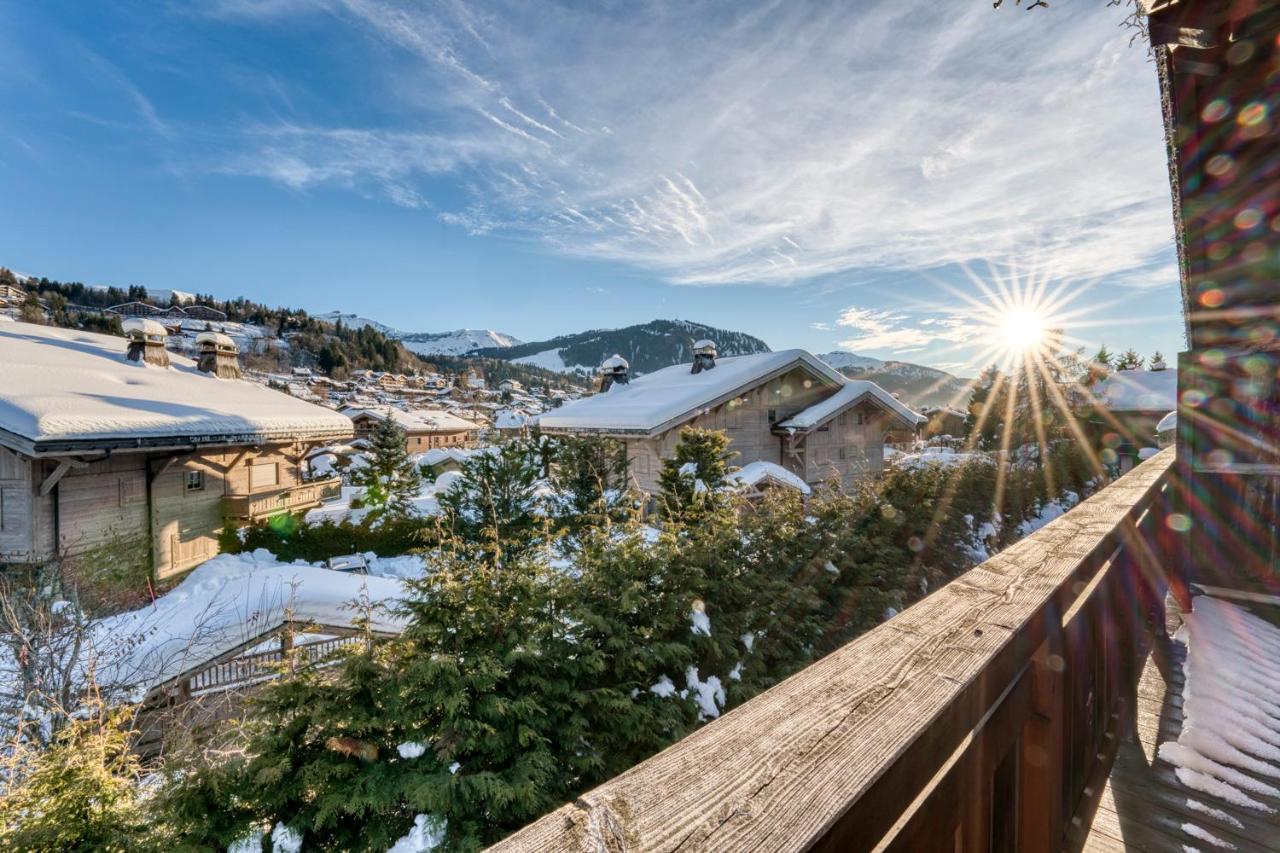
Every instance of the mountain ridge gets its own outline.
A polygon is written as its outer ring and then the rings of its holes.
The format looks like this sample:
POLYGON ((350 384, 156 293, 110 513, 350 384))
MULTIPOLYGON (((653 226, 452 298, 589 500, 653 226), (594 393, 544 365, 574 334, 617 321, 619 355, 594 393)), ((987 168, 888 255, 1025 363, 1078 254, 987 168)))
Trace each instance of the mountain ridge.
POLYGON ((526 342, 512 347, 479 349, 472 353, 477 356, 499 358, 564 373, 589 374, 606 358, 617 353, 627 359, 634 373, 643 374, 691 360, 693 343, 704 338, 713 340, 721 356, 744 355, 771 351, 763 340, 747 334, 691 321, 656 319, 648 322, 614 329, 593 329, 573 334, 562 335, 542 341, 526 342))

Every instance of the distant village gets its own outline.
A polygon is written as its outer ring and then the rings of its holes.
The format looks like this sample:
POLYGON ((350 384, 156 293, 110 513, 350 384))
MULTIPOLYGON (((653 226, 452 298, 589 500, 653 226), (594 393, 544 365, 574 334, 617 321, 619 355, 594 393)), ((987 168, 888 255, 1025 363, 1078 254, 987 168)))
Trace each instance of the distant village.
MULTIPOLYGON (((872 381, 850 379, 817 357, 794 350, 718 359, 714 341, 695 341, 692 362, 635 377, 621 355, 606 359, 597 372, 594 395, 503 380, 491 387, 479 367, 452 375, 436 372, 396 373, 359 368, 340 381, 307 366, 277 373, 244 367, 244 355, 262 349, 269 337, 259 325, 231 322, 216 308, 177 299, 163 307, 138 299, 106 307, 101 314, 119 325, 123 338, 41 324, 45 308, 12 276, 0 288, 0 355, 23 380, 5 388, 0 433, 4 483, 0 558, 31 563, 85 552, 132 538, 148 540, 147 557, 158 579, 173 578, 217 553, 217 536, 227 519, 249 525, 283 513, 310 513, 308 519, 352 518, 353 488, 343 486, 344 474, 365 463, 371 432, 389 418, 404 436, 405 450, 433 477, 456 470, 471 452, 531 433, 604 436, 623 442, 632 486, 651 494, 659 490, 658 476, 688 426, 722 430, 729 436, 742 487, 755 490, 784 486, 804 492, 834 477, 847 487, 879 472, 896 456, 940 460, 960 450, 969 413, 964 403, 916 411, 872 381), (105 397, 94 388, 128 388, 105 397), (169 369, 134 373, 138 364, 169 369)), ((1078 407, 1092 418, 1100 445, 1123 433, 1110 447, 1121 472, 1171 435, 1176 373, 1161 362, 1146 370, 1117 371, 1078 407)))

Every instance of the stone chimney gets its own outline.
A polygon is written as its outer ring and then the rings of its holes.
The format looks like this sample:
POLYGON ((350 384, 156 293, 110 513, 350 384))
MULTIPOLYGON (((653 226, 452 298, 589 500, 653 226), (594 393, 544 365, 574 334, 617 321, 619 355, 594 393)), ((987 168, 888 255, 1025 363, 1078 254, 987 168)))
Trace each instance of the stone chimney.
POLYGON ((130 317, 121 322, 128 341, 127 360, 144 363, 161 367, 168 367, 170 363, 166 347, 167 331, 164 326, 154 320, 137 317, 130 317))
POLYGON ((616 354, 604 360, 599 370, 601 378, 600 392, 605 392, 615 385, 625 385, 629 383, 629 364, 626 359, 616 354))
POLYGON ((691 372, 697 374, 705 370, 709 370, 715 368, 716 346, 711 340, 703 339, 695 342, 693 348, 693 362, 691 372))
POLYGON ((200 371, 210 373, 225 379, 239 379, 242 375, 237 356, 238 350, 233 340, 225 334, 205 330, 197 335, 196 342, 199 348, 197 367, 200 371))

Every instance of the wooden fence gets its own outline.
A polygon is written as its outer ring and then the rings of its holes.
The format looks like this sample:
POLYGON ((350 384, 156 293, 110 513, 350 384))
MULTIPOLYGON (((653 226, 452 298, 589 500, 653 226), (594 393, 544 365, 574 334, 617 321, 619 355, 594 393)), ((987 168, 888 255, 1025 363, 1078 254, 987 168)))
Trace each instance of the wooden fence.
POLYGON ((1166 450, 1064 515, 894 618, 660 753, 508 838, 495 851, 856 850, 1045 851, 1079 847, 1132 707, 1152 625, 1161 627, 1174 534, 1166 524, 1173 450, 1166 450))

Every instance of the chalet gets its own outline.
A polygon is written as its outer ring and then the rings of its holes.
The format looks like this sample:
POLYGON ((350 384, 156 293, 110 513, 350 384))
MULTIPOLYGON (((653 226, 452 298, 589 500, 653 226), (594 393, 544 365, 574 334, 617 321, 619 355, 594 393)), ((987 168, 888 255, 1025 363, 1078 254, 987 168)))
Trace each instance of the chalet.
POLYGON ((501 435, 505 437, 517 437, 527 435, 528 431, 529 417, 526 413, 518 409, 503 409, 494 413, 493 428, 501 435))
POLYGON ((190 304, 185 306, 173 305, 162 308, 142 301, 132 301, 107 308, 106 312, 125 317, 136 317, 151 318, 163 321, 178 321, 191 320, 211 322, 225 322, 228 316, 223 312, 204 305, 190 304))
POLYGON ((417 453, 436 448, 465 446, 473 441, 480 427, 474 422, 443 411, 420 409, 405 411, 394 408, 349 408, 342 411, 352 420, 357 438, 368 438, 378 423, 389 415, 406 434, 406 449, 411 453, 417 453))
POLYGON ((632 477, 642 490, 656 492, 663 461, 673 455, 682 429, 691 427, 723 430, 729 435, 738 466, 760 461, 775 463, 810 485, 836 478, 848 486, 860 477, 879 472, 883 466, 883 436, 890 425, 899 424, 913 430, 920 417, 872 381, 850 380, 808 352, 792 350, 717 359, 714 346, 702 340, 695 347, 695 361, 631 379, 627 361, 616 355, 606 360, 601 369, 602 393, 568 403, 538 417, 537 424, 544 433, 598 435, 618 438, 626 444, 632 477))
POLYGON ((245 522, 312 506, 341 486, 337 480, 304 481, 298 465, 309 445, 350 437, 352 430, 348 418, 237 378, 234 347, 222 334, 203 339, 200 362, 165 351, 163 327, 151 319, 126 319, 128 339, 73 330, 11 322, 0 323, 0 360, 6 367, 0 382, 0 561, 34 563, 58 559, 92 561, 99 555, 149 569, 156 580, 165 580, 216 554, 218 533, 227 519, 245 522))
POLYGON ((927 420, 922 429, 923 437, 928 438, 943 436, 960 437, 965 435, 966 412, 946 406, 923 408, 921 413, 927 420))
POLYGON ((20 285, 0 282, 0 307, 13 308, 17 308, 24 302, 27 297, 28 293, 25 288, 20 285))
POLYGON ((1175 369, 1155 369, 1151 370, 1117 370, 1098 382, 1086 396, 1081 412, 1097 445, 1117 454, 1116 461, 1121 471, 1128 471, 1137 460, 1141 448, 1157 446, 1158 425, 1163 417, 1177 408, 1178 375, 1175 369))

